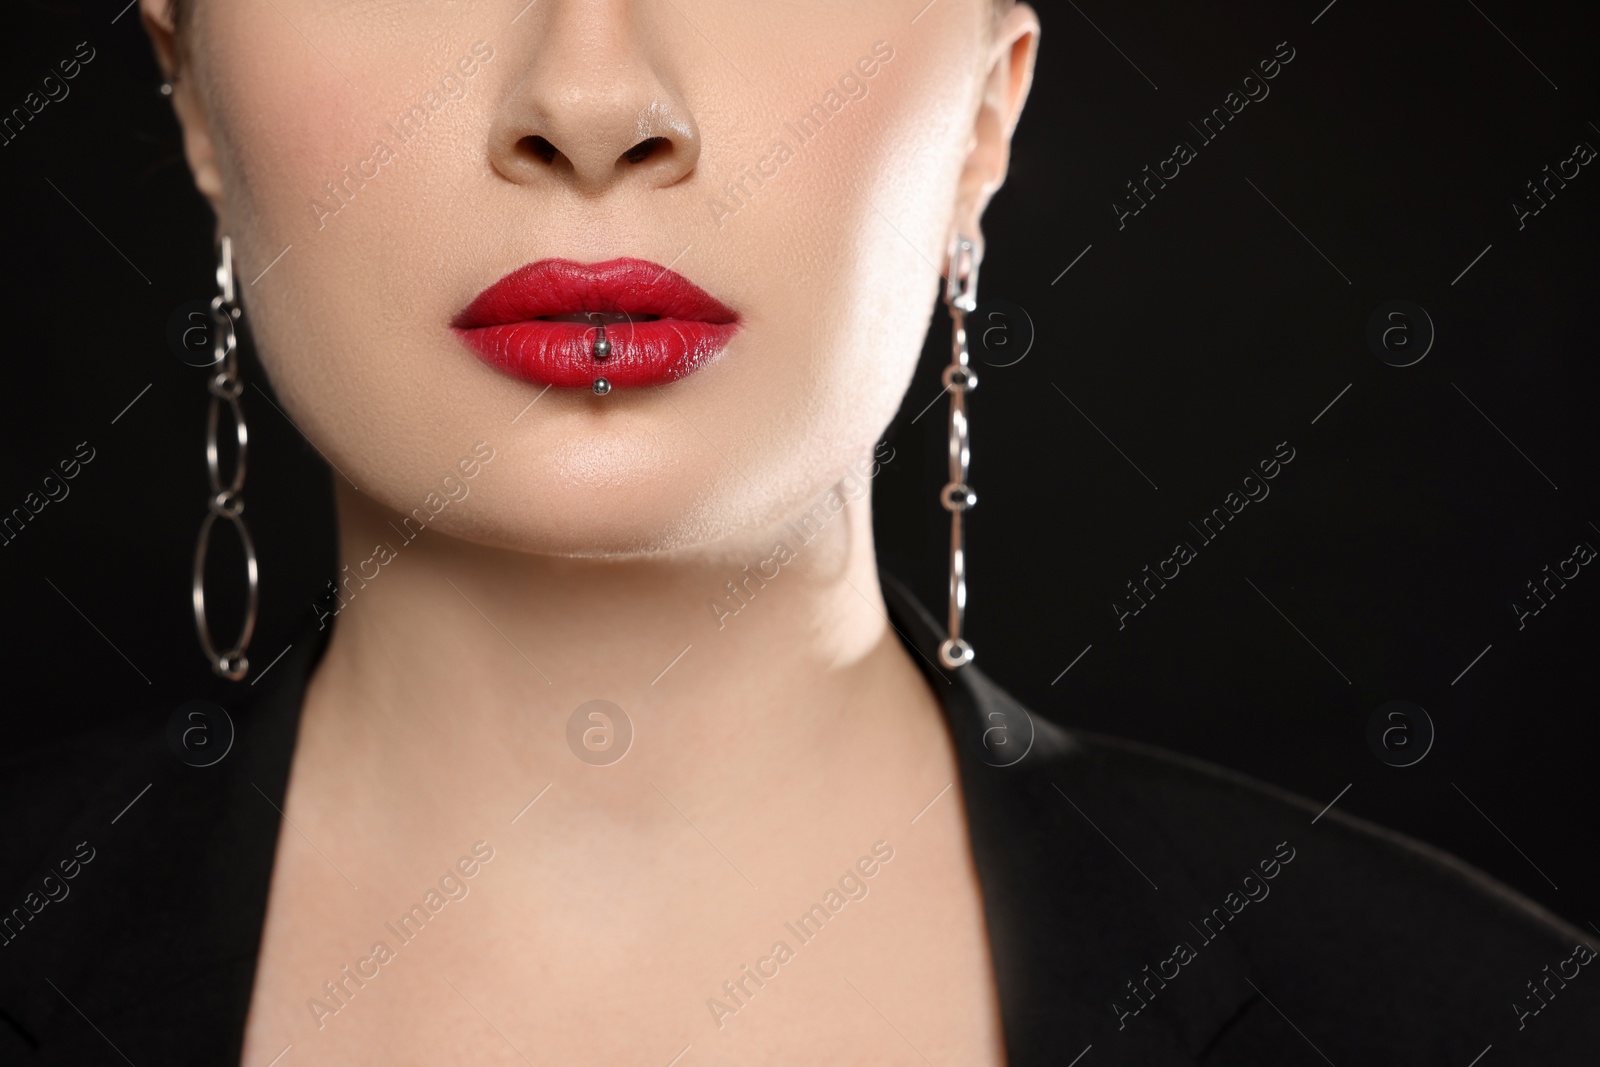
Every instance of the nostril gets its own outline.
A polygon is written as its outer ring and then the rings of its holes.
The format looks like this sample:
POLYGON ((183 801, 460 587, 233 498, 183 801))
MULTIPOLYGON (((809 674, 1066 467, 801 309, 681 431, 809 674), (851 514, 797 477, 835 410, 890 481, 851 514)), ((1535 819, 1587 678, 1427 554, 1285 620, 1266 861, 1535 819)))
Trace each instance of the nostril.
POLYGON ((665 150, 670 148, 670 144, 667 138, 661 137, 652 137, 640 142, 624 153, 622 158, 630 163, 637 164, 645 161, 659 150, 665 150))
POLYGON ((554 145, 542 136, 535 135, 522 138, 522 144, 537 158, 542 162, 548 164, 552 162, 557 154, 557 150, 554 145))

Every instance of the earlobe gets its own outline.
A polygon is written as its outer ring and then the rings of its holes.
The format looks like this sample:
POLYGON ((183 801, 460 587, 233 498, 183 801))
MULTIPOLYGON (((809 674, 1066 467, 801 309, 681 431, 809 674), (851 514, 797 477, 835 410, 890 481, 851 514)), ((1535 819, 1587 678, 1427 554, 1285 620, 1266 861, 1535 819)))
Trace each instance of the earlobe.
POLYGON ((172 17, 171 0, 140 0, 141 20, 150 39, 159 65, 171 88, 169 97, 182 132, 185 156, 198 190, 204 195, 220 218, 222 189, 207 115, 197 92, 191 66, 184 54, 184 45, 178 39, 172 17))
POLYGON ((1030 90, 1040 31, 1037 14, 1024 2, 1009 7, 997 27, 989 58, 989 66, 975 118, 970 149, 960 180, 955 228, 972 235, 981 233, 980 218, 993 195, 1002 186, 1008 170, 1011 140, 1030 90))
POLYGON ((185 155, 197 189, 210 202, 214 212, 221 216, 222 186, 207 116, 194 89, 193 79, 186 76, 174 83, 172 101, 183 135, 185 155))
POLYGON ((150 38, 163 74, 169 82, 175 78, 178 65, 177 41, 170 0, 140 0, 140 20, 150 38))

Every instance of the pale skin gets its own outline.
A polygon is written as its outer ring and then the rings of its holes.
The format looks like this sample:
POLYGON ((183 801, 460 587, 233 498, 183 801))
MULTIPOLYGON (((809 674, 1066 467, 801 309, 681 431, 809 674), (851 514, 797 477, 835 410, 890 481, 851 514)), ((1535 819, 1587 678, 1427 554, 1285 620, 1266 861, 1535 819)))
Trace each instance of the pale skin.
POLYGON ((180 65, 165 0, 143 0, 143 18, 170 73, 191 170, 236 249, 247 318, 276 393, 300 427, 334 465, 340 556, 354 571, 383 541, 399 551, 342 609, 306 697, 275 864, 242 1064, 321 1063, 653 1063, 710 1064, 1001 1064, 999 1006, 952 748, 936 695, 886 621, 873 549, 869 497, 859 492, 802 548, 784 528, 871 455, 914 369, 951 233, 981 237, 978 218, 1005 176, 1010 138, 1026 97, 1039 31, 1031 8, 962 0, 747 5, 708 0, 482 0, 476 3, 197 2, 180 65), (594 395, 532 386, 483 366, 447 330, 450 315, 507 270, 548 255, 593 262, 625 254, 669 265, 741 313, 745 326, 716 363, 668 387, 594 395), (721 190, 881 40, 895 51, 820 136, 734 210, 721 190), (494 54, 335 215, 313 198, 481 40, 494 54), (567 747, 568 716, 595 697, 621 706, 636 735, 620 762, 592 767, 567 747), (810 945, 784 930, 880 840, 894 855, 810 945), (482 839, 495 854, 406 946, 386 929, 482 839), (423 536, 404 544, 392 527, 483 441, 494 454, 423 536), (798 551, 736 616, 718 619, 707 604, 784 541, 798 551), (383 941, 395 955, 331 1016, 306 1003, 383 941), (723 990, 781 940, 796 954, 741 1004, 723 990), (549 163, 528 152, 534 135, 556 147, 549 163), (739 1009, 719 1019, 707 999, 739 1009))

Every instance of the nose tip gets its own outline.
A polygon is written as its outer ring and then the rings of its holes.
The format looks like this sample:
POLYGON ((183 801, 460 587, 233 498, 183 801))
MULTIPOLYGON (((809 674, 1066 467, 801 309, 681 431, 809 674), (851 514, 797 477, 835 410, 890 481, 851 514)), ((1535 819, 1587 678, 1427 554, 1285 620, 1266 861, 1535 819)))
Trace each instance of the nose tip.
POLYGON ((692 115, 652 56, 640 45, 637 29, 615 21, 551 22, 541 28, 526 55, 524 72, 504 102, 491 134, 490 155, 495 169, 507 179, 527 185, 555 181, 587 194, 599 193, 622 182, 639 182, 654 187, 674 184, 694 170, 700 151, 700 136, 692 115))

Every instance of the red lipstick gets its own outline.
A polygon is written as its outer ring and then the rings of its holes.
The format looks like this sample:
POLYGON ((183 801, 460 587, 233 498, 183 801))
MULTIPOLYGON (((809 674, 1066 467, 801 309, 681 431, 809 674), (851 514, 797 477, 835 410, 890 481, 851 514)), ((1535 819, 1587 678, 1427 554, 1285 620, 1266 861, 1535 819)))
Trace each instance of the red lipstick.
POLYGON ((740 326, 738 314, 671 269, 636 258, 620 258, 588 265, 565 259, 545 259, 516 269, 483 291, 450 322, 458 337, 486 363, 516 377, 557 386, 591 388, 602 394, 610 388, 655 385, 682 378, 716 358, 740 326))

